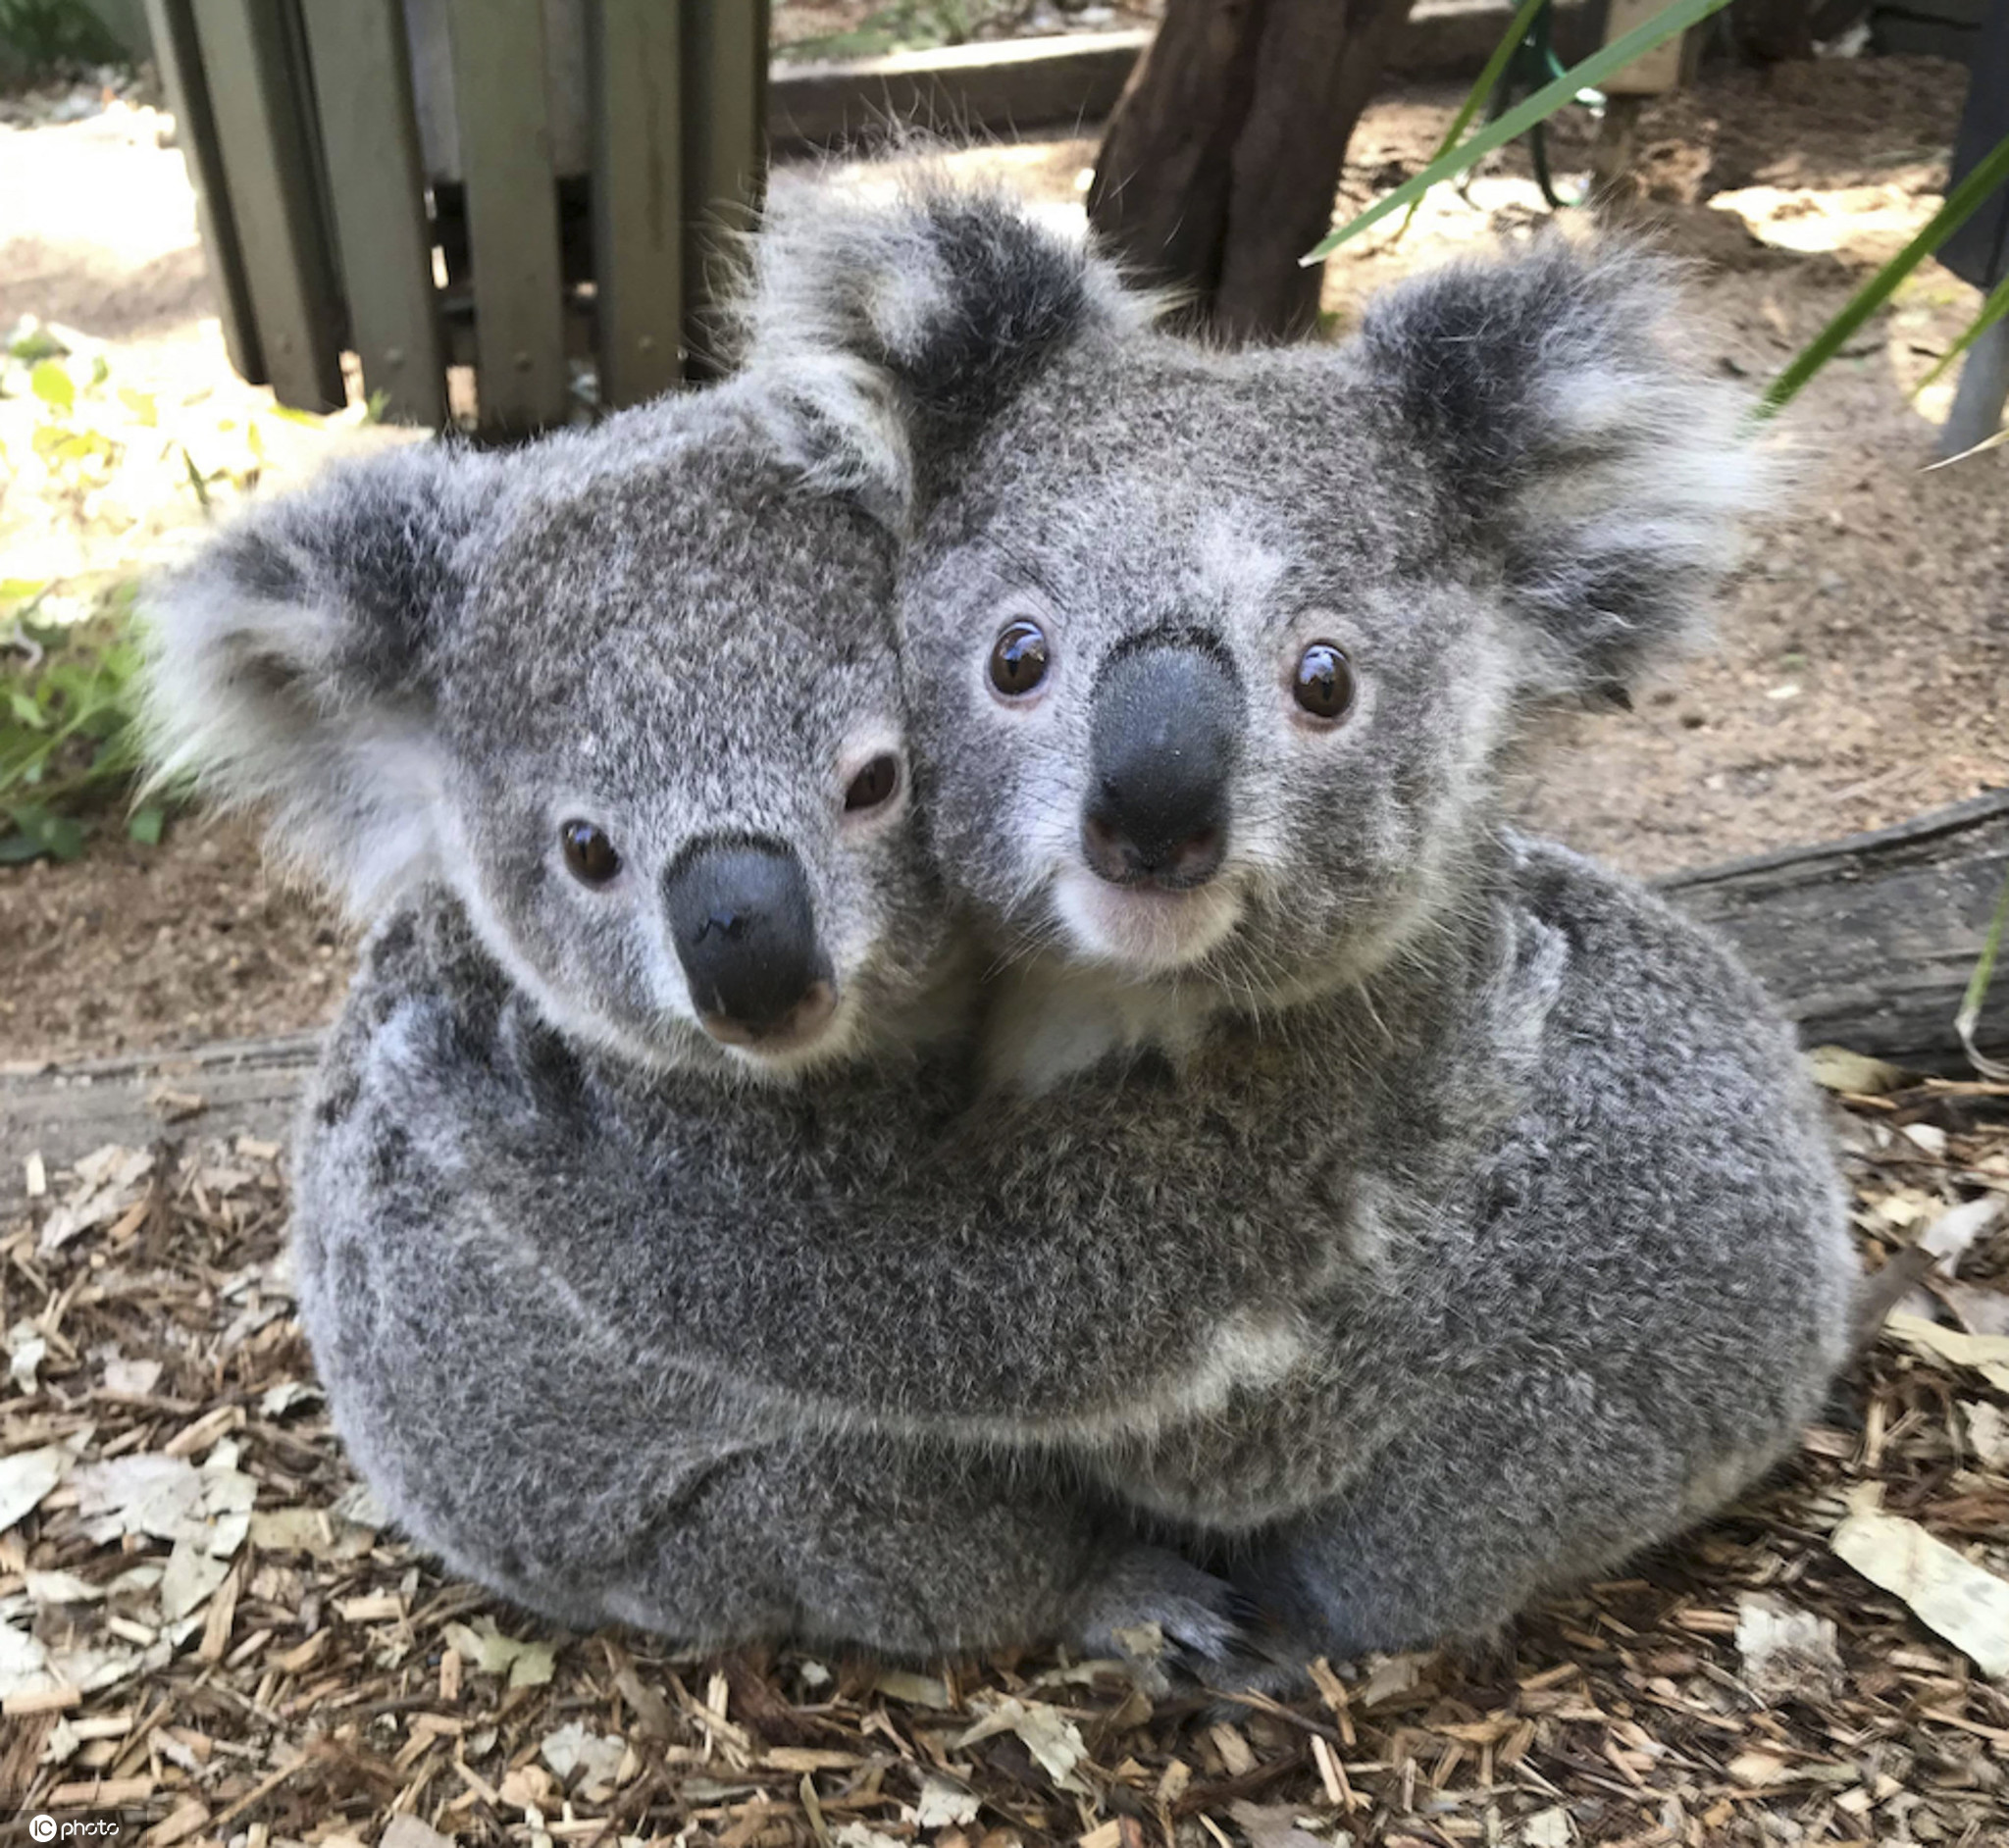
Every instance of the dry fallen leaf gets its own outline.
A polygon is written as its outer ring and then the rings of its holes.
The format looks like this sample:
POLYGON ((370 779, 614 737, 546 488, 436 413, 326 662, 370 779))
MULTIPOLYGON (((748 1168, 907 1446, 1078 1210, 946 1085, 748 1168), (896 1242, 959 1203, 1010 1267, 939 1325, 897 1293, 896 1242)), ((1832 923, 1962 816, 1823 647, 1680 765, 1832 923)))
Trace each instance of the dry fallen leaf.
POLYGON ((48 1446, 0 1458, 0 1533, 8 1529, 33 1510, 69 1473, 74 1463, 74 1452, 66 1446, 48 1446))
POLYGON ((2009 1675, 2009 1582, 1983 1569, 1927 1532, 1918 1522, 1863 1506, 1844 1519, 1829 1540, 1834 1553, 1870 1580, 1900 1598, 1923 1622, 1967 1654, 1989 1676, 2009 1675))
POLYGON ((915 1825, 925 1829, 965 1825, 975 1822, 981 1807, 980 1799, 961 1783, 931 1771, 923 1775, 919 1797, 915 1807, 915 1825))
POLYGON ((1985 1402, 1964 1402, 1961 1408, 1966 1422, 1969 1441, 1981 1462, 1992 1469, 2009 1468, 2009 1418, 1997 1407, 1985 1402))
POLYGON ((1926 1318, 1900 1310, 1892 1313, 1883 1326, 1886 1333, 1915 1350, 1975 1370, 1997 1389, 2009 1393, 2009 1336, 1973 1335, 1944 1327, 1926 1318))
POLYGON ((1573 1832, 1567 1811, 1561 1807, 1551 1807, 1528 1819, 1521 1826, 1520 1841, 1528 1848, 1569 1848, 1573 1839, 1573 1832))
POLYGON ((1818 1706, 1836 1700, 1844 1688, 1844 1668, 1836 1649, 1836 1627, 1830 1619, 1792 1607, 1769 1594, 1746 1594, 1739 1599, 1739 1617, 1735 1637, 1745 1684, 1766 1706, 1793 1698, 1818 1706))
POLYGON ((1238 1799, 1228 1803, 1229 1814, 1248 1837, 1250 1848, 1328 1848, 1324 1839, 1301 1825, 1298 1811, 1288 1806, 1261 1805, 1238 1799))
POLYGON ((1956 1206, 1937 1217, 1919 1237, 1916 1243, 1932 1258, 1937 1268, 1949 1278, 1956 1274, 1960 1261, 1977 1240, 2009 1211, 2009 1196, 1988 1193, 1956 1206))
POLYGON ((1906 1081, 1906 1074, 1899 1068, 1885 1061, 1855 1052, 1839 1046, 1825 1045, 1812 1048, 1805 1057, 1816 1084, 1830 1091, 1860 1096, 1880 1096, 1900 1088, 1906 1081))
POLYGON ((576 1720, 546 1735, 540 1745, 540 1755, 554 1773, 569 1786, 576 1771, 582 1774, 572 1794, 590 1801, 600 1801, 611 1793, 626 1753, 626 1743, 619 1735, 603 1736, 592 1732, 576 1720))
POLYGON ((417 1817, 407 1813, 399 1813, 391 1818, 379 1839, 379 1848, 453 1848, 451 1838, 440 1833, 417 1817))
POLYGON ((479 1617, 472 1625, 453 1623, 445 1626, 444 1634, 448 1643, 472 1667, 489 1673, 507 1676, 508 1686, 515 1688, 547 1684, 555 1671, 555 1657, 551 1645, 513 1639, 502 1634, 492 1618, 479 1617))
POLYGON ((1057 1787, 1087 1795, 1089 1787, 1074 1775, 1076 1768, 1087 1756, 1087 1749, 1077 1726, 1056 1709, 1041 1705, 1030 1707, 1012 1696, 998 1696, 983 1718, 952 1743, 956 1750, 1007 1730, 1017 1735, 1057 1787))

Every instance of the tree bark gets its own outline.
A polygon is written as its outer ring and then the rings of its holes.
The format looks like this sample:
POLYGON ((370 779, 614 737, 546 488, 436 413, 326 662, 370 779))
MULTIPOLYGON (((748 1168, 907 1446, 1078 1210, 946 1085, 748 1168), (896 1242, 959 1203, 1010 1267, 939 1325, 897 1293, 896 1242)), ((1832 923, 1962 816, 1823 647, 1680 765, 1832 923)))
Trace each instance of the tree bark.
POLYGON ((1729 11, 1731 37, 1743 62, 1761 66, 1813 58, 1813 0, 1735 0, 1729 11))
POLYGON ((1107 244, 1145 279, 1181 294, 1183 323, 1234 342, 1277 340, 1303 334, 1316 322, 1323 267, 1302 268, 1299 260, 1328 230, 1346 145, 1409 9, 1410 0, 1168 0, 1163 24, 1117 106, 1103 143, 1089 199, 1090 220, 1107 244))

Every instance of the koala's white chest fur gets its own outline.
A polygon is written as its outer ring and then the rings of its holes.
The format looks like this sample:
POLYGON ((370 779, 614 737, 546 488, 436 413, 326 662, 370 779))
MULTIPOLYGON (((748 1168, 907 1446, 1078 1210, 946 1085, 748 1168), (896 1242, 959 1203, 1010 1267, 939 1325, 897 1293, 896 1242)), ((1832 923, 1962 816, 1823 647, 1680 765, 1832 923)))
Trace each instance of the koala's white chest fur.
POLYGON ((1153 1050, 1175 1059, 1197 1052, 1208 1028, 1226 1006, 1219 992, 1205 986, 1129 982, 1108 971, 1062 963, 1056 957, 1037 955, 996 980, 987 1011, 980 1056, 985 1089, 1036 1098, 1113 1054, 1153 1050))

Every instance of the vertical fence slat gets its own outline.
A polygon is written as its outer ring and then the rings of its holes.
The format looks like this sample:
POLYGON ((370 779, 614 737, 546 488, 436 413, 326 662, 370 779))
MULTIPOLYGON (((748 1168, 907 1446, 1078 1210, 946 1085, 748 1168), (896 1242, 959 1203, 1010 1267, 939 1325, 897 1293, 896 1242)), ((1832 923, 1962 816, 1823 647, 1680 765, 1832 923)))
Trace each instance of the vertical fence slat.
POLYGON ((346 399, 340 368, 340 303, 301 105, 302 74, 288 64, 284 24, 270 0, 194 0, 193 13, 212 115, 264 370, 282 403, 319 412, 339 408, 346 399))
POLYGON ((560 248, 545 85, 542 12, 539 0, 448 0, 448 24, 467 206, 475 299, 480 415, 484 427, 522 431, 564 419, 568 406, 560 248))
POLYGON ((384 392, 390 419, 438 427, 445 420, 446 397, 428 219, 402 11, 399 0, 302 0, 352 339, 369 392, 384 392))
POLYGON ((153 52, 195 193, 199 231, 218 292, 226 347, 232 369, 253 385, 267 382, 245 276, 242 255, 223 167, 190 0, 145 0, 153 52))
POLYGON ((730 289, 737 255, 732 234, 752 228, 764 190, 764 148, 769 27, 767 0, 682 0, 686 251, 686 341, 693 377, 714 377, 725 359, 722 321, 715 305, 730 289))
POLYGON ((596 0, 590 14, 594 125, 592 182, 597 342, 602 403, 613 408, 644 401, 675 385, 680 379, 685 286, 682 59, 679 9, 656 0, 596 0))

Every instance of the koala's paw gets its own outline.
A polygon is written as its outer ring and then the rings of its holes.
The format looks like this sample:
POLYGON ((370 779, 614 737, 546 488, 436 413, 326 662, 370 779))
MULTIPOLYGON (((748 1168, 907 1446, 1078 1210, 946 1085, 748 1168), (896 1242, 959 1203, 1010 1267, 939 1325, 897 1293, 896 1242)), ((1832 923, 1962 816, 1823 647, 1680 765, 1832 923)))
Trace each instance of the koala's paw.
POLYGON ((1235 1586, 1167 1551, 1139 1547, 1122 1556, 1090 1592, 1083 1611, 1078 1640, 1096 1655, 1124 1659, 1146 1690, 1161 1694, 1177 1684, 1232 1688, 1264 1678, 1274 1668, 1260 1642, 1260 1613, 1235 1586))

